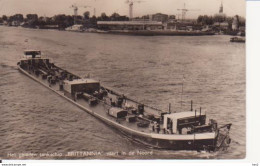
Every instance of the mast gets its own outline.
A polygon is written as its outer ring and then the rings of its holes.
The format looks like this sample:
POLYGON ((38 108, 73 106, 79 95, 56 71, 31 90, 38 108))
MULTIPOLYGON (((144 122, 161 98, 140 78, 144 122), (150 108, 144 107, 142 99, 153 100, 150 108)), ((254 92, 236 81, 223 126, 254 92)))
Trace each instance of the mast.
POLYGON ((183 96, 183 92, 184 80, 185 78, 183 74, 182 84, 182 88, 181 97, 181 109, 182 111, 182 106, 183 100, 182 102, 183 96))

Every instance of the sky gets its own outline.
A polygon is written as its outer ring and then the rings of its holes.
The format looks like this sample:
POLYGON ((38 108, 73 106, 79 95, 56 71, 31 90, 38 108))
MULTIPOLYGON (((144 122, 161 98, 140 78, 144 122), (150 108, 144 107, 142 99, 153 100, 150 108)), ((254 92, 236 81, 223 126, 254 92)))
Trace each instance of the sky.
MULTIPOLYGON (((82 7, 79 7, 78 14, 82 15, 85 11, 89 11, 92 16, 94 13, 94 8, 96 8, 96 15, 98 16, 104 12, 108 15, 110 15, 115 12, 119 13, 121 15, 129 15, 129 7, 125 0, 0 0, 0 16, 5 15, 10 16, 18 13, 26 15, 27 14, 37 14, 40 16, 46 16, 50 17, 59 14, 73 15, 73 9, 69 7, 73 4, 75 4, 82 7), (92 7, 84 8, 83 6, 87 5, 92 7)), ((181 17, 181 11, 176 10, 183 8, 185 3, 187 9, 196 10, 187 12, 186 17, 191 19, 196 18, 200 15, 213 15, 218 13, 221 2, 223 2, 224 9, 224 13, 228 16, 233 16, 237 14, 241 16, 245 17, 246 13, 246 4, 245 0, 142 0, 144 1, 140 3, 134 2, 134 17, 145 15, 149 14, 162 13, 170 15, 175 15, 181 17)))

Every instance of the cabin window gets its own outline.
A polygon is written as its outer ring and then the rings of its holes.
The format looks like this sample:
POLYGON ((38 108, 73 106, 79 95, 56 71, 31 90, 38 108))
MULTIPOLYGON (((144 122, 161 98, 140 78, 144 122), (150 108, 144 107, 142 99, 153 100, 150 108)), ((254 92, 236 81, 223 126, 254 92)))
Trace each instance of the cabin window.
POLYGON ((167 118, 167 129, 172 129, 172 120, 169 118, 167 118))
POLYGON ((40 51, 29 51, 25 52, 25 55, 40 55, 41 54, 40 51))

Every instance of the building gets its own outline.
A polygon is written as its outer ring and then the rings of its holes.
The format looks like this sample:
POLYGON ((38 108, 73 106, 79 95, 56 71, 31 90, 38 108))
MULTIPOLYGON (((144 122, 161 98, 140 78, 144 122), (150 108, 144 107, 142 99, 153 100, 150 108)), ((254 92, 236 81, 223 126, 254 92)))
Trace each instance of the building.
POLYGON ((198 24, 194 23, 196 22, 183 21, 181 22, 177 21, 173 21, 175 22, 168 22, 167 25, 167 29, 176 30, 181 30, 190 31, 197 30, 201 30, 203 29, 202 25, 198 24))
POLYGON ((230 25, 229 24, 228 22, 215 22, 213 25, 213 27, 217 28, 215 29, 224 30, 228 30, 230 25))
POLYGON ((233 18, 232 26, 232 30, 237 31, 239 28, 239 19, 237 15, 233 18))
POLYGON ((159 13, 152 15, 152 21, 163 22, 163 23, 168 21, 168 15, 160 13, 159 13))
POLYGON ((152 21, 98 21, 97 23, 98 29, 107 30, 154 30, 163 29, 163 24, 162 22, 152 21))
POLYGON ((169 15, 168 18, 168 22, 175 22, 176 20, 176 16, 174 15, 169 15))
POLYGON ((221 1, 221 5, 219 10, 219 14, 223 14, 224 11, 223 4, 221 1))
POLYGON ((216 14, 215 15, 215 16, 222 17, 226 17, 225 12, 224 14, 224 9, 222 1, 221 4, 219 8, 219 12, 216 14))

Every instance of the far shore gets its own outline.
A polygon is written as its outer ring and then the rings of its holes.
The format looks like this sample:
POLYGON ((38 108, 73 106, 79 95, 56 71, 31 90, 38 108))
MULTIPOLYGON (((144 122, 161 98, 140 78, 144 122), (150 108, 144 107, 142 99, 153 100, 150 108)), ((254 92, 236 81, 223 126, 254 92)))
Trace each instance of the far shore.
POLYGON ((170 29, 164 30, 103 30, 91 28, 82 30, 70 30, 60 29, 54 28, 56 29, 50 28, 34 28, 18 26, 10 26, 0 25, 0 27, 2 26, 10 28, 22 28, 27 29, 42 30, 46 30, 65 31, 69 32, 86 33, 91 33, 106 34, 123 35, 142 36, 205 36, 222 35, 235 36, 239 36, 244 37, 244 35, 232 33, 227 34, 218 32, 210 31, 195 31, 175 30, 170 29))

